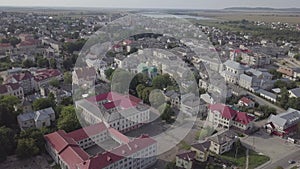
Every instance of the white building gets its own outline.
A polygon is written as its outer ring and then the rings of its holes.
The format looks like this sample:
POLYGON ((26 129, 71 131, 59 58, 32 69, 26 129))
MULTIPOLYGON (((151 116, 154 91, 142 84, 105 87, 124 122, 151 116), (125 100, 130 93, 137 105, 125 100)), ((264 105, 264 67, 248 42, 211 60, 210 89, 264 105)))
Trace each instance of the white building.
POLYGON ((253 128, 254 124, 253 124, 255 117, 243 112, 239 112, 226 105, 222 104, 213 104, 208 107, 208 121, 212 123, 215 127, 221 127, 229 129, 229 128, 234 127, 244 131, 246 131, 252 128, 253 128))
POLYGON ((239 80, 240 75, 244 73, 245 69, 246 68, 239 63, 231 60, 227 60, 223 65, 224 72, 223 70, 222 75, 225 79, 225 81, 230 83, 237 84, 239 80))
POLYGON ((89 98, 85 100, 81 100, 76 102, 76 108, 79 108, 82 112, 80 117, 90 124, 95 124, 101 122, 105 123, 111 127, 116 129, 122 132, 127 132, 133 129, 141 127, 144 124, 149 122, 150 116, 149 107, 143 103, 140 99, 130 95, 123 95, 118 93, 112 92, 108 92, 110 93, 101 94, 94 97, 89 98))
POLYGON ((108 128, 104 123, 101 123, 90 126, 68 133, 61 130, 44 136, 46 141, 46 150, 54 160, 63 169, 132 169, 136 168, 145 169, 150 167, 155 164, 157 152, 157 142, 153 139, 146 135, 131 139, 129 139, 124 135, 112 128, 108 128), (96 155, 90 154, 84 150, 96 145, 96 142, 101 148, 96 155), (110 144, 109 147, 105 147, 107 140, 110 144))

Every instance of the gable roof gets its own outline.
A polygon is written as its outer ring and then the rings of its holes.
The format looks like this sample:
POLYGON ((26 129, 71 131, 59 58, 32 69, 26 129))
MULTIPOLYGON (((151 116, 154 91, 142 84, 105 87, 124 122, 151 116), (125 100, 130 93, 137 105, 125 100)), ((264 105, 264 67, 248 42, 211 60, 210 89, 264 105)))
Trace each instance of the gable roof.
POLYGON ((237 134, 231 130, 225 130, 220 133, 217 133, 209 138, 209 140, 214 142, 220 145, 224 145, 223 144, 232 140, 236 138, 234 137, 237 137, 237 134))
POLYGON ((186 161, 194 161, 196 154, 196 152, 194 151, 186 151, 188 152, 184 152, 176 155, 177 157, 186 161))
POLYGON ((204 152, 208 150, 211 144, 209 141, 205 141, 205 142, 193 144, 190 146, 200 151, 204 152))
POLYGON ((217 103, 219 104, 212 104, 208 106, 208 109, 212 111, 212 112, 217 111, 221 113, 222 117, 226 118, 227 119, 232 119, 237 113, 238 112, 234 110, 230 107, 224 104, 223 104, 217 103))
POLYGON ((241 124, 246 125, 253 121, 255 118, 256 117, 251 116, 244 112, 238 112, 234 120, 235 121, 241 124))
POLYGON ((100 124, 93 125, 83 128, 73 131, 69 133, 67 133, 67 136, 74 139, 74 140, 78 142, 79 141, 90 137, 91 136, 98 134, 107 130, 107 128, 105 124, 103 123, 98 123, 100 124))
POLYGON ((75 145, 76 147, 77 143, 72 138, 68 137, 66 132, 62 130, 59 130, 59 131, 45 135, 44 137, 47 142, 55 149, 58 154, 62 152, 66 147, 70 145, 75 145))

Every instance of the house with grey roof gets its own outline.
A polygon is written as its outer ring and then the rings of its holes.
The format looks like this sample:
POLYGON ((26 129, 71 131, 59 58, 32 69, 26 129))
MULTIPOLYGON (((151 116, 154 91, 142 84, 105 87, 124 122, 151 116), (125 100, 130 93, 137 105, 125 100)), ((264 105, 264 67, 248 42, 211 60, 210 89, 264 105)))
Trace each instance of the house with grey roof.
POLYGON ((257 93, 262 97, 273 102, 276 102, 277 98, 277 95, 275 94, 262 89, 260 89, 257 91, 255 92, 257 93))
POLYGON ((55 113, 52 107, 50 107, 45 109, 39 110, 34 112, 21 114, 17 116, 17 120, 21 130, 24 130, 30 128, 39 128, 46 127, 51 125, 51 123, 55 121, 55 113))
POLYGON ((266 127, 268 133, 283 137, 292 135, 296 133, 298 129, 298 125, 300 122, 300 111, 290 108, 286 111, 286 112, 281 114, 275 115, 271 115, 268 120, 265 126, 265 129, 266 127))
POLYGON ((239 76, 244 73, 244 72, 246 69, 246 67, 245 67, 239 63, 231 60, 227 60, 224 64, 223 62, 223 70, 225 70, 221 73, 223 77, 224 77, 226 82, 230 83, 237 84, 239 80, 239 76))
POLYGON ((292 89, 288 91, 290 95, 289 97, 290 97, 293 98, 291 97, 299 98, 300 96, 300 88, 295 88, 293 89, 292 89))
POLYGON ((210 142, 210 151, 216 154, 218 154, 220 155, 231 150, 233 146, 233 145, 238 139, 238 134, 231 130, 224 130, 223 132, 217 133, 209 138, 208 139, 210 142))

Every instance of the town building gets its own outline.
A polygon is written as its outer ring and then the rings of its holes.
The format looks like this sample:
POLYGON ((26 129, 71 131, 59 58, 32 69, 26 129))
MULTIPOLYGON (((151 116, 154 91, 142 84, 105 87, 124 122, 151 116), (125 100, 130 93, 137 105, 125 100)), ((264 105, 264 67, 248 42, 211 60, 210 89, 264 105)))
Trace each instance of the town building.
POLYGON ((181 169, 193 169, 194 164, 195 160, 196 152, 194 151, 185 151, 187 152, 180 153, 176 155, 176 167, 177 167, 181 169))
POLYGON ((226 152, 230 151, 232 148, 235 142, 239 139, 237 134, 234 132, 230 130, 225 130, 220 133, 218 133, 214 135, 207 139, 210 141, 210 146, 209 150, 214 153, 220 155, 224 154, 226 152))
POLYGON ((277 95, 273 93, 267 91, 263 89, 260 89, 255 92, 257 93, 262 97, 270 101, 275 102, 277 101, 277 95))
POLYGON ((157 153, 157 142, 153 139, 146 135, 131 139, 120 133, 116 130, 107 126, 103 123, 100 123, 93 125, 68 133, 62 130, 57 131, 44 136, 46 141, 46 150, 54 160, 63 169, 131 169, 136 168, 145 169, 150 167, 155 164, 157 153), (87 152, 86 149, 95 147, 102 147, 97 149, 99 152, 95 155, 87 152), (106 147, 105 142, 109 141, 113 147, 106 147))
POLYGON ((10 95, 18 97, 19 99, 23 99, 24 97, 24 92, 22 87, 17 83, 8 83, 6 84, 0 85, 0 95, 10 95))
POLYGON ((244 106, 252 108, 255 106, 255 102, 250 99, 246 97, 242 97, 238 102, 239 107, 240 106, 244 106))
POLYGON ((219 127, 227 128, 228 129, 232 127, 236 128, 240 130, 245 131, 252 129, 254 126, 254 116, 252 116, 246 113, 237 111, 226 105, 222 104, 213 104, 208 107, 208 121, 212 123, 214 126, 219 127))
POLYGON ((76 68, 73 72, 72 81, 73 79, 73 84, 78 85, 78 86, 87 88, 91 87, 95 85, 96 76, 96 72, 94 67, 86 67, 82 68, 76 68))
POLYGON ((286 112, 281 114, 275 115, 270 115, 270 116, 265 126, 266 129, 269 134, 273 134, 282 137, 286 137, 294 135, 298 130, 298 126, 300 122, 300 111, 290 108, 286 111, 286 112))
POLYGON ((296 88, 292 89, 288 91, 290 95, 289 97, 290 97, 293 98, 291 97, 298 98, 300 97, 300 88, 296 88))
POLYGON ((245 67, 239 63, 231 60, 227 60, 224 64, 223 62, 223 70, 225 70, 221 73, 223 77, 224 77, 226 82, 236 84, 238 83, 240 75, 244 73, 245 69, 245 67))
POLYGON ((89 124, 93 124, 101 122, 105 123, 109 126, 118 130, 118 131, 125 132, 141 127, 144 124, 148 123, 150 118, 149 106, 145 105, 142 100, 131 95, 124 95, 119 93, 113 92, 106 93, 91 97, 87 99, 80 100, 75 103, 77 108, 79 108, 81 112, 80 116, 84 120, 89 124))
POLYGON ((34 78, 30 72, 26 71, 27 72, 14 73, 7 76, 4 83, 16 83, 20 85, 23 89, 24 94, 27 94, 31 92, 35 89, 34 78))
POLYGON ((37 90, 42 86, 46 85, 53 80, 59 80, 59 81, 63 79, 63 74, 59 71, 61 70, 55 69, 40 69, 36 71, 34 71, 34 77, 36 90, 37 90))
POLYGON ((51 123, 55 121, 55 114, 54 110, 50 107, 51 108, 48 108, 40 110, 34 112, 21 114, 17 116, 17 120, 20 128, 23 130, 25 130, 29 128, 39 128, 51 126, 51 123))

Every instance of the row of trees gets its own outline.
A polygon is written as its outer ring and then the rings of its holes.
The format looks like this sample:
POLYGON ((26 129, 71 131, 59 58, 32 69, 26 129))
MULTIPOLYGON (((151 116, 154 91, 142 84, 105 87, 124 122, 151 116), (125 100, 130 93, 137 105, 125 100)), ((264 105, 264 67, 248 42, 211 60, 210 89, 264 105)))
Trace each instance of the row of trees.
POLYGON ((64 99, 60 105, 56 104, 53 94, 51 94, 46 98, 41 98, 34 101, 32 105, 34 110, 38 110, 46 108, 51 107, 57 112, 57 124, 46 128, 36 129, 35 128, 26 130, 20 132, 17 122, 16 117, 23 111, 15 109, 21 101, 19 99, 13 96, 0 96, 0 146, 0 162, 4 161, 8 155, 16 154, 21 159, 25 158, 29 158, 38 154, 45 152, 44 145, 45 147, 44 135, 50 133, 59 129, 68 132, 75 130, 81 127, 76 114, 74 106, 73 105, 72 98, 68 98, 64 99))

